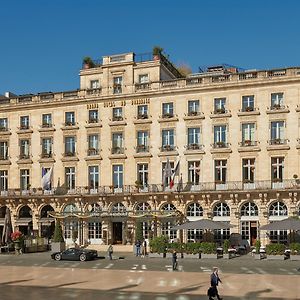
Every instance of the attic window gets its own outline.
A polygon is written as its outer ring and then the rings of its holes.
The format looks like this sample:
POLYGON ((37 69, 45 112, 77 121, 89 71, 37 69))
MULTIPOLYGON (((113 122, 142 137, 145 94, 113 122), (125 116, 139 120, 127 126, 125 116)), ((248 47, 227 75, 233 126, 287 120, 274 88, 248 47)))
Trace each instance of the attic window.
POLYGON ((125 55, 118 55, 116 56, 111 56, 110 58, 110 62, 116 62, 125 61, 126 57, 125 59, 125 55))

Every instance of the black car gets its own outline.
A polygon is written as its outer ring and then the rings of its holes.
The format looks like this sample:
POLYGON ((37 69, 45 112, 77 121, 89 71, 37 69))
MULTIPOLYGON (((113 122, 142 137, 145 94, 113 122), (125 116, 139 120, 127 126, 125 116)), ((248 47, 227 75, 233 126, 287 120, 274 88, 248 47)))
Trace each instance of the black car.
POLYGON ((82 261, 91 260, 95 258, 97 258, 97 251, 95 250, 90 249, 74 248, 70 248, 66 250, 61 252, 56 252, 51 254, 51 258, 58 261, 61 260, 78 260, 82 261))

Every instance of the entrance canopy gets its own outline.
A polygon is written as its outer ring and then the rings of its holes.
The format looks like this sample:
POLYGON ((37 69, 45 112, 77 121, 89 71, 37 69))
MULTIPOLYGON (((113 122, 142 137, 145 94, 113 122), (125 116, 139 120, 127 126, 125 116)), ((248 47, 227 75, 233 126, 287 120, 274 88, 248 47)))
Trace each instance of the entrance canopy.
POLYGON ((295 218, 292 217, 278 221, 275 221, 271 223, 260 227, 260 230, 265 230, 269 231, 276 230, 292 230, 296 231, 300 230, 300 220, 299 218, 295 218))
POLYGON ((173 227, 172 230, 187 229, 197 229, 208 230, 227 229, 233 227, 233 225, 226 223, 217 221, 213 221, 209 219, 202 219, 200 220, 187 222, 183 224, 173 227))

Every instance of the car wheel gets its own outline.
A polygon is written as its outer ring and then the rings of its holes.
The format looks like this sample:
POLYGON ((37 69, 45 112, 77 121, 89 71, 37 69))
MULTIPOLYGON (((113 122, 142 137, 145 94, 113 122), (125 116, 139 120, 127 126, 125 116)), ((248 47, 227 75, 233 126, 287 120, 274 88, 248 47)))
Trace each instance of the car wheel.
POLYGON ((85 254, 82 254, 79 256, 79 260, 82 261, 86 261, 87 258, 85 254))
POLYGON ((61 259, 61 254, 58 253, 57 255, 56 253, 54 258, 56 261, 60 261, 61 259))

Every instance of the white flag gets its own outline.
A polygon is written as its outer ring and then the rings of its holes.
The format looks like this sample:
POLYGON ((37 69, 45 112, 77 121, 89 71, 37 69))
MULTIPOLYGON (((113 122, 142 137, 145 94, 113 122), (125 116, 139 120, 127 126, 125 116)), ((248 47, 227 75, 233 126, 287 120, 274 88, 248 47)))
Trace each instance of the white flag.
POLYGON ((167 183, 168 177, 169 179, 172 175, 172 170, 171 165, 168 157, 167 160, 164 170, 163 175, 163 185, 167 185, 167 183))
POLYGON ((53 167, 51 167, 48 171, 48 172, 45 171, 47 170, 43 168, 42 170, 42 174, 41 185, 43 190, 49 190, 51 186, 52 175, 53 167))

